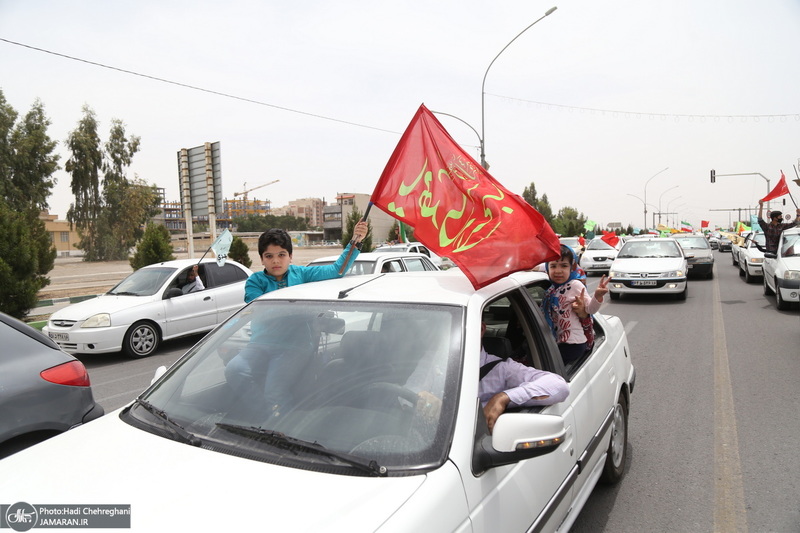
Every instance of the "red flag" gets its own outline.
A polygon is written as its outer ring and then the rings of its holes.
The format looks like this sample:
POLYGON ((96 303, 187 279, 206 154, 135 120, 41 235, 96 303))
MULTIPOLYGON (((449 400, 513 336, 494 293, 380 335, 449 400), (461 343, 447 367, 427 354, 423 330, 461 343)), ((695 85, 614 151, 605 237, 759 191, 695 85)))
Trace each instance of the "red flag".
POLYGON ((701 228, 704 228, 709 227, 709 221, 701 220, 701 228))
POLYGON ((477 289, 516 271, 533 269, 537 264, 559 258, 560 242, 543 216, 521 197, 506 190, 454 141, 430 111, 423 104, 416 113, 390 158, 372 195, 371 202, 395 218, 414 227, 414 237, 439 255, 453 259, 477 289))
POLYGON ((603 235, 602 235, 601 239, 612 247, 616 247, 619 242, 619 237, 613 232, 607 232, 603 231, 603 235))
POLYGON ((581 246, 585 246, 586 242, 584 236, 582 235, 581 234, 578 238, 578 242, 581 246))
POLYGON ((781 170, 781 177, 777 185, 765 197, 760 200, 761 202, 765 202, 785 195, 790 194, 784 173, 781 170))

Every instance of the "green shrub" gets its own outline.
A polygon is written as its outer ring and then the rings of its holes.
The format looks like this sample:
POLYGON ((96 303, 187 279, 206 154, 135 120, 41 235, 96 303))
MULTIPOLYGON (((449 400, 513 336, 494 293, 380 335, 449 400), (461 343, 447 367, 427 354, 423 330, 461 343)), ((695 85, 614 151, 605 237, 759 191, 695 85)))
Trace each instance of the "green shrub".
POLYGON ((135 271, 145 266, 175 259, 171 242, 171 237, 166 227, 160 224, 150 223, 146 228, 142 239, 137 246, 136 251, 133 256, 129 260, 131 266, 135 271))
POLYGON ((231 244, 228 254, 229 258, 240 263, 249 268, 252 263, 252 261, 249 256, 249 248, 245 242, 239 237, 234 237, 231 244))

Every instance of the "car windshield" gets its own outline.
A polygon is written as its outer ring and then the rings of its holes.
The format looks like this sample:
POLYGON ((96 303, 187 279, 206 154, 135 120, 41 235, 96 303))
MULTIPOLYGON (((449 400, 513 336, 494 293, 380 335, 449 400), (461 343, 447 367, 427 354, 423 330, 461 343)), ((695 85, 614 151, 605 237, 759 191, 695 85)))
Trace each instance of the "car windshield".
POLYGON ((682 257, 676 242, 668 240, 659 241, 657 240, 641 241, 638 242, 632 241, 625 244, 617 257, 620 258, 662 258, 673 257, 671 258, 682 257))
POLYGON ((204 447, 284 465, 365 476, 364 469, 354 468, 351 463, 380 465, 388 474, 418 472, 440 465, 445 460, 452 436, 460 369, 462 307, 427 305, 410 306, 346 301, 322 302, 263 300, 252 303, 208 336, 170 369, 165 378, 141 398, 153 409, 134 407, 126 415, 131 423, 157 433, 165 426, 151 414, 160 412, 192 439, 199 439, 204 447), (416 409, 423 396, 443 407, 435 411, 416 409))
POLYGON ((781 244, 781 255, 784 257, 796 256, 800 256, 800 234, 788 234, 784 233, 781 244))
POLYGON ((175 273, 176 269, 167 267, 156 267, 154 268, 145 268, 137 270, 108 291, 108 295, 124 295, 147 296, 153 295, 161 289, 166 281, 175 273))
POLYGON ((601 239, 594 239, 590 241, 586 248, 588 250, 612 250, 616 249, 601 239))
POLYGON ((707 240, 703 237, 674 237, 684 250, 689 249, 710 249, 710 246, 707 240))

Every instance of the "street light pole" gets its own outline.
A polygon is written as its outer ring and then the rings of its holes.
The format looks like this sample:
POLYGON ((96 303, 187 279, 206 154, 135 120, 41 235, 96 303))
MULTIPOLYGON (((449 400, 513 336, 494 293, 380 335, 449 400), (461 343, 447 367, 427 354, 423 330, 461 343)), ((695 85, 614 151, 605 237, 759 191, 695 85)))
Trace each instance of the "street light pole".
POLYGON ((661 200, 664 194, 669 191, 679 187, 679 185, 675 185, 661 193, 659 197, 658 210, 658 216, 659 224, 661 224, 661 200))
POLYGON ((644 188, 644 198, 643 202, 644 206, 644 227, 646 230, 647 222, 647 210, 646 208, 647 204, 646 202, 647 196, 646 192, 648 183, 657 176, 668 169, 670 167, 666 167, 649 178, 646 182, 644 188))
MULTIPOLYGON (((648 205, 644 200, 636 195, 629 193, 627 193, 628 196, 632 196, 644 204, 642 205, 645 206, 645 214, 646 212, 646 205, 648 205)), ((645 227, 641 229, 646 229, 646 218, 645 220, 645 227)), ((657 207, 651 205, 651 207, 657 207)))
POLYGON ((515 37, 505 45, 490 63, 485 72, 482 83, 481 106, 481 134, 479 135, 480 143, 480 162, 482 167, 488 170, 488 168, 485 157, 484 138, 485 140, 485 84, 486 78, 491 67, 501 54, 519 37, 537 23, 554 12, 558 8, 555 6, 546 11, 544 15, 532 23, 524 29, 515 37))

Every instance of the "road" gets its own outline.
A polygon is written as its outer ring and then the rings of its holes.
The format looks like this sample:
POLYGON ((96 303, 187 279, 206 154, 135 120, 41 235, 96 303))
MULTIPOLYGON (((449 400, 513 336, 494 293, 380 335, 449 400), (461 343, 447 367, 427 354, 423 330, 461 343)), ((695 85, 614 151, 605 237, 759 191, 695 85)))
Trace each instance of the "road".
MULTIPOLYGON (((691 279, 687 301, 650 298, 626 298, 604 305, 602 312, 620 316, 626 326, 638 379, 631 403, 627 475, 618 486, 597 488, 574 525, 574 532, 712 532, 800 532, 800 507, 797 500, 800 463, 794 454, 800 434, 796 383, 800 382, 800 310, 777 312, 773 296, 765 297, 760 284, 745 284, 731 264, 730 254, 716 252, 715 279, 691 279)), ((149 383, 158 365, 169 365, 201 337, 193 337, 164 343, 158 354, 144 360, 128 360, 121 355, 79 356, 88 368, 97 400, 110 413, 131 401, 149 383)), ((591 277, 588 286, 594 288, 600 278, 591 277)))

